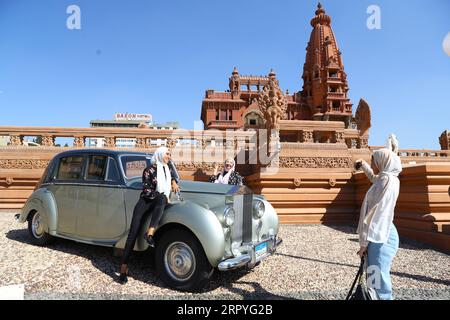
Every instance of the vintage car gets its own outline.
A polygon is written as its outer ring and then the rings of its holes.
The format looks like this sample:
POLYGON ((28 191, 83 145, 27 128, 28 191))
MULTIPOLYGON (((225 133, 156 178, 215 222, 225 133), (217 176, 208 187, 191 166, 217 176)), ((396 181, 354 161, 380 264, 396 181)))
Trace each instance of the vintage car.
MULTIPOLYGON (((155 234, 156 244, 154 255, 156 271, 165 284, 179 290, 196 291, 206 285, 215 268, 224 271, 241 267, 252 268, 275 251, 282 239, 277 238, 279 223, 276 212, 263 196, 254 194, 247 187, 188 181, 179 181, 182 197, 171 197, 171 203, 166 208, 160 224, 155 234)), ((142 189, 142 170, 150 164, 151 155, 143 153, 92 149, 82 149, 63 152, 55 156, 49 164, 34 191, 16 218, 23 223, 28 222, 29 234, 34 244, 47 245, 55 236, 85 243, 123 249, 127 238, 134 207, 138 200, 142 189)), ((151 221, 149 216, 141 228, 134 250, 143 251, 149 248, 143 236, 151 221)))

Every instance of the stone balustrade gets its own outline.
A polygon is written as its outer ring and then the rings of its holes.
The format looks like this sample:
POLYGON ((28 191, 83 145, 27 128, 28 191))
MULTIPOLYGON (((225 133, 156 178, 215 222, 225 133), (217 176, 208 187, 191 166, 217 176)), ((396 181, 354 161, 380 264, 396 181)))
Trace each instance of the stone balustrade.
POLYGON ((204 148, 208 146, 217 147, 223 144, 219 141, 227 141, 223 145, 230 146, 243 146, 248 149, 250 141, 256 132, 230 131, 208 130, 209 131, 187 130, 180 129, 174 130, 160 130, 144 128, 91 128, 25 127, 0 127, 0 136, 9 137, 9 143, 3 147, 15 147, 24 146, 24 137, 41 137, 41 147, 55 147, 55 138, 73 138, 73 148, 89 147, 85 144, 88 138, 104 138, 104 147, 109 148, 116 148, 116 139, 123 138, 130 138, 135 139, 135 148, 154 148, 150 141, 162 140, 167 145, 172 148, 179 145, 188 146, 192 148, 204 148), (231 143, 228 141, 235 141, 231 143))

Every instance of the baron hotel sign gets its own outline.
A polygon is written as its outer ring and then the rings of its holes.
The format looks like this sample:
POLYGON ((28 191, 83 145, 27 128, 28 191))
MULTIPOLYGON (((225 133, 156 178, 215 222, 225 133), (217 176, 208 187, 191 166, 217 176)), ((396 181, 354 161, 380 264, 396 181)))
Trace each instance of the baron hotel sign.
POLYGON ((115 113, 114 117, 116 121, 117 120, 140 120, 151 121, 152 119, 152 118, 151 114, 146 114, 128 113, 115 113))

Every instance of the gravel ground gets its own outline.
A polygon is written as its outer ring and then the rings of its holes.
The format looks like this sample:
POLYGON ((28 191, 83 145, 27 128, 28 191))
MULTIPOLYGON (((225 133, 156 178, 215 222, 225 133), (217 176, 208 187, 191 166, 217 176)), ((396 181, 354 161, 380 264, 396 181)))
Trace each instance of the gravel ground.
MULTIPOLYGON (((257 267, 251 271, 237 270, 229 272, 215 272, 209 285, 203 292, 194 294, 175 291, 165 288, 154 272, 151 252, 134 253, 130 262, 129 282, 125 285, 120 285, 113 280, 120 264, 119 258, 113 256, 111 248, 93 246, 60 239, 48 247, 38 247, 30 244, 26 225, 17 223, 12 213, 0 213, 0 286, 19 284, 25 284, 25 299, 290 299, 332 299, 344 299, 359 265, 357 256, 358 244, 354 228, 345 226, 301 225, 282 225, 279 232, 284 242, 275 255, 266 259, 257 267)), ((392 279, 395 299, 437 299, 450 300, 450 255, 435 250, 429 247, 409 240, 401 239, 400 248, 392 266, 392 279)))

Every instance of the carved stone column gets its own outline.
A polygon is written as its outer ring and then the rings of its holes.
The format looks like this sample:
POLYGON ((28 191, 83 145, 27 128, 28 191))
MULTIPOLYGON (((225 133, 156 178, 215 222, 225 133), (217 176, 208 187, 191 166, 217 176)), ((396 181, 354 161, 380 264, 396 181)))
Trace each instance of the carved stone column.
POLYGON ((344 143, 344 133, 342 132, 335 132, 333 136, 333 143, 344 143))
POLYGON ((55 146, 55 137, 53 136, 42 136, 42 146, 55 146))
POLYGON ((166 147, 171 150, 172 149, 176 146, 177 142, 177 139, 175 138, 167 138, 166 143, 166 147))
POLYGON ((23 145, 23 136, 19 135, 10 135, 10 145, 14 146, 18 146, 23 145))
POLYGON ((357 139, 357 148, 360 149, 364 149, 368 148, 368 137, 364 136, 357 139))
POLYGON ((135 147, 138 148, 148 148, 149 144, 148 146, 148 140, 149 139, 145 138, 140 137, 142 138, 137 138, 136 140, 135 147))
POLYGON ((104 146, 107 148, 114 148, 116 145, 116 140, 115 142, 116 138, 114 137, 105 137, 105 141, 104 146))
POLYGON ((85 137, 81 136, 75 136, 74 139, 73 146, 76 147, 85 147, 85 137))
POLYGON ((303 130, 301 134, 301 142, 308 143, 312 143, 314 142, 314 138, 313 131, 305 130, 303 130))
POLYGON ((206 138, 202 137, 203 138, 198 138, 194 140, 198 143, 196 145, 197 147, 198 148, 205 149, 207 145, 207 141, 206 138))
POLYGON ((352 149, 353 147, 353 142, 352 144, 353 139, 345 139, 345 143, 346 143, 348 149, 352 149))

